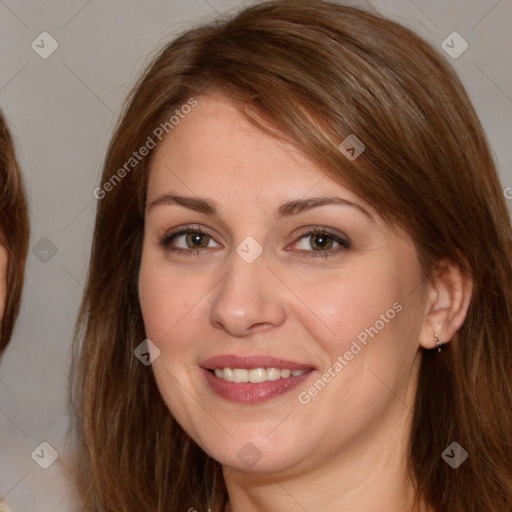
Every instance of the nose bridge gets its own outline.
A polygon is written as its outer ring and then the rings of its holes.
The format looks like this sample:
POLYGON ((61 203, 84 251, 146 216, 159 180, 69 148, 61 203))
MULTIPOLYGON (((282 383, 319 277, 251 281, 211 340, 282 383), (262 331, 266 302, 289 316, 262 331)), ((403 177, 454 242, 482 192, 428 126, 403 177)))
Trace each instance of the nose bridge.
POLYGON ((214 290, 210 313, 210 320, 215 327, 224 329, 237 336, 242 336, 250 332, 255 326, 268 325, 276 326, 281 324, 285 317, 285 310, 279 295, 279 289, 276 278, 267 266, 267 262, 264 253, 256 248, 253 241, 245 239, 231 255, 228 261, 229 268, 214 290))

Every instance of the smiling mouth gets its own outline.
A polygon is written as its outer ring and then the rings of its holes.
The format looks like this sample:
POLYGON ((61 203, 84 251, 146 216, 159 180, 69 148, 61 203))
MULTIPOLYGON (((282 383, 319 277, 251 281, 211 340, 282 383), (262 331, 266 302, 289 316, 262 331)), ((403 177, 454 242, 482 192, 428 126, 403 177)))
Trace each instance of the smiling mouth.
POLYGON ((310 365, 263 354, 243 355, 225 354, 210 358, 200 364, 201 370, 210 389, 221 398, 229 401, 250 404, 256 404, 286 394, 313 375, 316 369, 310 365))
POLYGON ((217 368, 209 370, 212 373, 219 379, 227 382, 238 383, 260 383, 270 381, 275 381, 281 379, 288 379, 302 375, 312 369, 301 369, 299 370, 283 369, 271 367, 265 368, 263 367, 250 369, 240 368, 232 368, 226 367, 224 368, 217 368))
POLYGON ((201 368, 206 382, 214 393, 223 399, 233 402, 255 404, 269 400, 288 393, 310 377, 314 372, 313 368, 292 369, 271 367, 245 368, 236 368, 225 367, 211 369, 201 368))

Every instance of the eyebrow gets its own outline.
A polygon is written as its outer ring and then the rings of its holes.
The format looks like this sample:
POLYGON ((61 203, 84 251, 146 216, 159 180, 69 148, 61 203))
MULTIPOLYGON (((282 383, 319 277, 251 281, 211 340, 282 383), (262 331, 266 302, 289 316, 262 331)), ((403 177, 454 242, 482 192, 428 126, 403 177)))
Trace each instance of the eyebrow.
MULTIPOLYGON (((285 202, 281 204, 275 213, 275 220, 278 221, 285 217, 289 217, 320 206, 331 205, 349 206, 357 209, 367 216, 370 220, 374 221, 373 217, 367 210, 357 203, 335 196, 327 196, 323 197, 315 197, 304 199, 297 199, 285 202)), ((173 194, 162 194, 150 203, 146 211, 146 214, 158 206, 170 205, 177 204, 203 214, 210 216, 219 216, 218 211, 213 202, 203 198, 195 197, 190 197, 173 194)))

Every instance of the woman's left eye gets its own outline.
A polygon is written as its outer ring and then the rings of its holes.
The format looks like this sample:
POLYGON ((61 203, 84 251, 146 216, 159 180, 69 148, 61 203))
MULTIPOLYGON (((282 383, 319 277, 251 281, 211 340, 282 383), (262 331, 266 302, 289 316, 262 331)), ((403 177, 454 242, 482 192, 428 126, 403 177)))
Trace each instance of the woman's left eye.
POLYGON ((318 228, 303 234, 299 239, 299 241, 306 240, 306 246, 312 247, 314 250, 300 249, 304 252, 306 257, 319 257, 326 258, 336 255, 341 251, 351 248, 351 243, 348 237, 337 231, 329 228, 318 228), (339 248, 333 248, 334 244, 338 244, 339 248))
MULTIPOLYGON (((306 246, 308 245, 314 250, 309 250, 303 247, 299 249, 306 257, 320 257, 324 258, 336 255, 338 252, 351 248, 351 243, 347 237, 338 231, 327 228, 317 228, 304 233, 295 244, 305 244, 301 241, 306 241, 306 246), (336 249, 335 244, 339 245, 336 249)), ((214 242, 213 238, 210 234, 203 230, 198 228, 187 227, 177 231, 169 233, 162 238, 159 243, 165 250, 184 255, 194 255, 199 256, 203 250, 215 247, 209 244, 214 242), (185 246, 176 245, 180 239, 185 246)))

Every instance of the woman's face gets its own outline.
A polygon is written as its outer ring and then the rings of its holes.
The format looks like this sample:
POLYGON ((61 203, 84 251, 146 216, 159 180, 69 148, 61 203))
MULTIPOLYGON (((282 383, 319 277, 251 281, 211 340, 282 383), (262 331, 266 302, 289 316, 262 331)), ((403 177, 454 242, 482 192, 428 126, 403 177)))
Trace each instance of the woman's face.
POLYGON ((168 135, 154 153, 148 185, 147 210, 139 284, 140 300, 147 337, 161 350, 152 365, 156 381, 167 406, 184 430, 211 456, 226 466, 250 471, 302 471, 342 457, 356 446, 381 435, 402 436, 412 409, 419 358, 418 339, 425 312, 424 288, 416 252, 411 239, 402 232, 392 231, 368 204, 333 180, 295 148, 277 140, 248 123, 232 105, 221 96, 206 96, 168 135))

